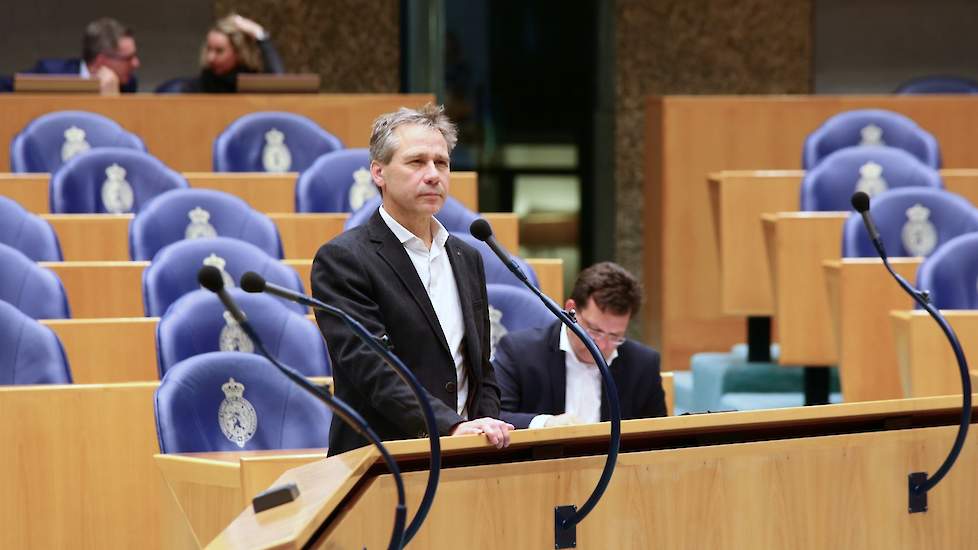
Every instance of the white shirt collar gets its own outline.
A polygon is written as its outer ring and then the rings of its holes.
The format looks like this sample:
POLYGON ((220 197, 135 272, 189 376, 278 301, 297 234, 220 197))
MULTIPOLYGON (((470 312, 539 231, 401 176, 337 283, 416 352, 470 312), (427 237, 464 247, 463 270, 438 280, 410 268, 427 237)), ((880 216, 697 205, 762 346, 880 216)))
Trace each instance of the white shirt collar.
POLYGON ((90 72, 85 61, 81 59, 79 71, 79 76, 83 78, 90 78, 91 76, 90 72))
MULTIPOLYGON (((559 349, 573 357, 579 361, 575 355, 569 339, 569 330, 566 325, 562 324, 559 342, 559 349)), ((618 349, 616 348, 606 360, 609 366, 618 356, 618 349)), ((596 365, 587 365, 596 367, 596 365)))
MULTIPOLYGON (((388 213, 381 204, 379 211, 382 218, 387 225, 401 244, 404 245, 410 241, 416 240, 423 245, 423 241, 416 235, 402 225, 388 213)), ((435 227, 433 237, 433 243, 443 247, 447 241, 449 235, 447 231, 437 218, 431 217, 435 227)))

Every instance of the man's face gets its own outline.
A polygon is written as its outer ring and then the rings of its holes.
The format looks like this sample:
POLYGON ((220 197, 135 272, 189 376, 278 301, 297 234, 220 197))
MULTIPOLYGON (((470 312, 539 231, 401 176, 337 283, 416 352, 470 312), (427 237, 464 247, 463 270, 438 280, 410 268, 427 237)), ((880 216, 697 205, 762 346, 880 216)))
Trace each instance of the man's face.
POLYGON ((432 216, 443 207, 449 187, 450 173, 447 143, 439 130, 417 125, 404 125, 394 131, 399 145, 389 163, 384 164, 374 161, 371 165, 371 174, 375 183, 382 189, 384 207, 395 219, 408 221, 432 216))
POLYGON ((133 73, 140 67, 140 63, 137 53, 135 41, 132 37, 123 37, 118 40, 118 45, 115 51, 99 54, 95 59, 94 67, 105 66, 114 72, 118 77, 120 85, 126 85, 131 79, 133 73))
MULTIPOLYGON (((624 340, 631 316, 628 312, 622 315, 612 313, 601 309, 595 304, 593 299, 589 298, 587 304, 583 307, 579 307, 573 299, 568 299, 565 305, 565 310, 575 309, 578 322, 583 329, 590 335, 606 360, 624 340)), ((576 357, 581 361, 588 364, 595 364, 594 360, 584 343, 574 335, 570 333, 569 340, 576 357)))

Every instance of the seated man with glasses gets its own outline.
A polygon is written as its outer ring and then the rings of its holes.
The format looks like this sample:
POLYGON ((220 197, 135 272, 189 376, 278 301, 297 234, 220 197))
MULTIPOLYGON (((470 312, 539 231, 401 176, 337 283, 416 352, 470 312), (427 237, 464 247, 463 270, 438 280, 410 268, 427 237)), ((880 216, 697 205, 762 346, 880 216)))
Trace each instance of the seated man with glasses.
MULTIPOLYGON (((610 420, 599 369, 582 341, 556 320, 548 327, 509 333, 498 342, 492 362, 501 392, 500 418, 519 428, 530 428, 599 422, 610 420)), ((660 373, 660 357, 658 351, 624 337, 630 321, 642 302, 642 291, 637 279, 621 266, 611 262, 603 262, 585 269, 578 277, 564 309, 575 310, 579 325, 590 335, 605 358, 618 389, 623 420, 667 415, 660 373)))
POLYGON ((105 17, 93 21, 85 27, 82 43, 82 59, 42 59, 27 73, 40 74, 56 74, 75 75, 87 78, 92 77, 99 81, 100 91, 103 95, 134 92, 138 89, 135 73, 140 64, 132 31, 114 19, 105 17))

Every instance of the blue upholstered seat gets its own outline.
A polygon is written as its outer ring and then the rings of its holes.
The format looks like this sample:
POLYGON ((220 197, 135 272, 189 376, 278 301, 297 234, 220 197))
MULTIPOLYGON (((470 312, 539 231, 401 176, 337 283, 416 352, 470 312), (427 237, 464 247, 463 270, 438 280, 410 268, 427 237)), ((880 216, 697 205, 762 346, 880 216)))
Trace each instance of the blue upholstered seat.
POLYGON ((941 166, 940 150, 935 138, 909 118, 899 113, 878 109, 866 109, 842 112, 828 119, 807 137, 804 145, 802 166, 808 171, 816 166, 830 154, 842 148, 861 145, 870 146, 885 145, 905 150, 930 167, 938 170, 941 166))
POLYGON ((131 222, 129 231, 130 253, 133 260, 149 260, 163 247, 179 240, 222 236, 249 242, 275 258, 282 258, 282 248, 277 228, 269 217, 253 209, 243 200, 227 193, 208 189, 183 189, 164 193, 140 211, 131 222))
POLYGON ((904 187, 920 186, 935 188, 943 188, 943 182, 937 170, 927 166, 905 151, 890 147, 880 146, 876 147, 850 147, 833 152, 813 169, 808 171, 802 180, 800 206, 802 211, 846 211, 851 209, 850 202, 852 194, 859 189, 872 197, 886 190, 904 187))
POLYGON ((0 385, 29 384, 70 384, 72 380, 63 348, 54 332, 23 313, 11 304, 0 301, 0 385))
MULTIPOLYGON (((232 287, 246 271, 255 271, 270 282, 303 293, 303 287, 297 272, 249 243, 225 237, 216 237, 207 239, 182 240, 167 246, 159 251, 143 274, 143 293, 146 316, 161 316, 176 299, 189 292, 198 289, 197 273, 203 265, 213 265, 225 273, 225 287, 232 287)), ((289 303, 288 307, 304 314, 307 310, 301 305, 289 303)))
POLYGON ((970 78, 948 75, 934 75, 915 78, 903 83, 896 89, 895 93, 900 94, 971 94, 978 93, 978 82, 970 78))
POLYGON ((138 212, 155 197, 169 190, 188 188, 188 184, 184 177, 168 167, 151 155, 137 150, 112 147, 106 147, 93 150, 72 159, 52 175, 50 187, 51 212, 56 213, 127 213, 138 212))
POLYGON ((52 271, 39 265, 18 250, 4 244, 0 244, 0 300, 9 303, 33 319, 49 319, 70 318, 70 312, 64 288, 58 276, 52 271))
POLYGON ((339 139, 319 126, 309 118, 289 112, 267 111, 247 114, 232 122, 215 140, 213 148, 213 170, 219 172, 303 172, 321 155, 344 147, 339 139))
POLYGON ((978 233, 972 232, 957 236, 945 242, 930 256, 923 261, 917 272, 917 289, 929 291, 931 303, 939 309, 978 309, 978 233))
POLYGON ((0 195, 0 243, 13 247, 21 252, 33 261, 62 261, 62 254, 58 238, 50 224, 42 218, 27 211, 18 202, 0 195))
MULTIPOLYGON (((215 293, 202 289, 189 292, 175 301, 162 316, 157 327, 157 358, 161 377, 175 364, 191 356, 217 351, 258 352, 253 343, 227 313, 215 293)), ((261 339, 269 353, 307 376, 330 376, 330 365, 324 339, 313 322, 285 305, 281 300, 265 294, 250 294, 238 288, 230 289, 231 295, 248 318, 250 323, 261 339)))
MULTIPOLYGON (((482 256, 484 265, 487 284, 505 284, 519 287, 525 289, 524 285, 509 270, 488 246, 467 233, 452 233, 452 237, 459 239, 476 249, 482 256)), ((539 282, 535 272, 521 257, 511 256, 533 285, 539 287, 539 282)))
MULTIPOLYGON (((870 212, 880 233, 880 237, 888 256, 928 256, 945 242, 961 234, 978 231, 978 211, 963 197, 947 191, 921 187, 889 190, 872 199, 870 212)), ((846 257, 876 257, 877 253, 865 230, 861 216, 853 213, 844 225, 843 233, 842 254, 846 257)))
POLYGON ((264 358, 254 354, 234 352, 213 352, 191 357, 171 367, 163 378, 155 395, 156 424, 160 450, 164 453, 206 452, 279 449, 322 448, 327 446, 331 414, 326 406, 279 372, 264 358))
POLYGON ((507 284, 487 284, 487 292, 490 310, 490 333, 491 351, 495 348, 498 341, 507 333, 527 329, 545 327, 558 320, 543 304, 536 295, 527 289, 507 284))
POLYGON ((354 212, 371 199, 380 194, 372 180, 369 170, 370 163, 368 150, 363 148, 339 150, 324 154, 300 175, 296 183, 296 212, 354 212))
POLYGON ((58 111, 45 114, 34 119, 15 136, 10 146, 11 171, 16 173, 35 172, 55 172, 69 159, 91 149, 105 147, 119 147, 145 152, 146 148, 139 137, 127 131, 114 121, 102 115, 81 111, 58 111))

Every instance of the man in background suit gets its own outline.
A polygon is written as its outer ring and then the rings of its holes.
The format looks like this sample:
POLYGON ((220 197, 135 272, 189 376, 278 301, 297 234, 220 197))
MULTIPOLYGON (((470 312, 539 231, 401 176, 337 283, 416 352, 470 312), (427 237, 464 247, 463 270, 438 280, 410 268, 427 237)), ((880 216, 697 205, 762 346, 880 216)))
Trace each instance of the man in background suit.
MULTIPOLYGON (((405 109, 383 115, 374 122, 370 143, 371 175, 382 196, 382 205, 366 224, 343 233, 319 249, 314 261, 311 276, 314 296, 349 313, 376 336, 387 335, 397 356, 417 375, 433 406, 440 435, 484 434, 497 447, 507 446, 513 426, 496 419, 499 414, 499 391, 489 359, 489 319, 484 267, 479 253, 454 237, 433 217, 443 206, 449 187, 449 155, 457 140, 456 129, 439 107, 428 105, 419 110, 405 109)), ((379 357, 367 349, 341 321, 317 311, 317 320, 327 343, 332 362, 335 395, 356 409, 383 440, 425 437, 424 418, 408 386, 379 357)), ((330 431, 329 454, 336 454, 368 444, 366 440, 334 416, 330 431)))
POLYGON ((135 92, 138 85, 135 73, 140 64, 132 31, 113 18, 101 18, 88 24, 85 28, 82 43, 82 59, 40 59, 28 73, 41 74, 62 74, 96 78, 99 82, 101 94, 106 95, 135 92))
MULTIPOLYGON (((598 367, 582 341, 557 321, 548 327, 508 333, 496 346, 493 362, 502 393, 502 418, 519 428, 529 428, 609 421, 608 405, 598 367)), ((642 298, 640 285, 633 275, 617 264, 605 261, 581 271, 565 310, 575 310, 578 323, 592 337, 608 364, 619 393, 622 419, 666 416, 666 409, 660 374, 660 356, 654 349, 624 337, 631 318, 638 311, 642 298)))

